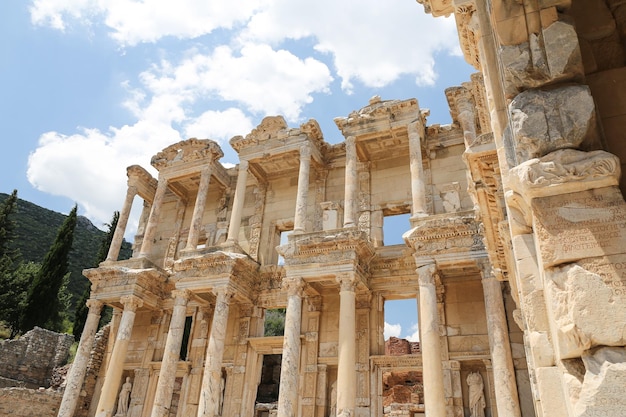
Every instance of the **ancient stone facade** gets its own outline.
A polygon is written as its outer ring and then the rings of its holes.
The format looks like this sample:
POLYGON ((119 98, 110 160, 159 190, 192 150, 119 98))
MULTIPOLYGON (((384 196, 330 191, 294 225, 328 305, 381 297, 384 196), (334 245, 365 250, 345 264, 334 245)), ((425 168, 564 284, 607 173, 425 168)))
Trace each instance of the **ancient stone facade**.
POLYGON ((618 416, 625 410, 626 347, 626 280, 623 276, 626 206, 619 187, 624 116, 624 6, 621 1, 486 1, 418 0, 434 16, 454 14, 465 58, 480 71, 462 86, 446 89, 453 123, 444 126, 427 124, 428 112, 415 99, 385 101, 375 97, 364 108, 334 120, 346 140, 334 146, 326 142, 315 120, 290 128, 280 116, 266 118, 251 133, 230 140, 241 161, 236 168, 221 165, 222 150, 213 140, 191 139, 174 144, 151 158, 157 179, 140 166, 128 167, 128 191, 107 261, 84 273, 92 281, 90 312, 58 415, 71 417, 76 409, 102 304, 115 307, 107 350, 96 384, 89 416, 162 416, 422 416, 618 416), (383 336, 385 302, 410 298, 418 300, 420 348, 405 355, 388 355, 383 336), (117 262, 118 250, 136 196, 144 202, 132 259, 117 262), (265 310, 286 308, 284 336, 263 336, 265 310), (385 245, 385 219, 407 213, 402 245, 385 245), (409 403, 384 403, 392 376, 405 374, 415 389, 392 388, 409 403), (259 386, 278 386, 278 395, 273 405, 258 405, 259 386), (261 384, 264 368, 272 368, 272 377, 261 384), (280 375, 277 379, 276 355, 280 355, 280 375))

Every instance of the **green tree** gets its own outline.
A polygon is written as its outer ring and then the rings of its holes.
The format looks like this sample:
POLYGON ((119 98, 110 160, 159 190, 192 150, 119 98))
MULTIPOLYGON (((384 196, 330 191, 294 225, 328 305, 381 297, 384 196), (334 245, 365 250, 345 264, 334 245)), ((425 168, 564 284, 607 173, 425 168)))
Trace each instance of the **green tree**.
POLYGON ((65 315, 69 301, 65 288, 69 275, 69 264, 68 259, 72 244, 74 231, 77 220, 77 206, 75 205, 59 229, 55 240, 44 258, 42 265, 29 288, 22 317, 22 330, 28 330, 38 326, 56 331, 63 331, 65 315))
MULTIPOLYGON (((73 334, 76 341, 80 339, 88 314, 88 309, 85 302, 90 298, 90 288, 88 285, 77 305, 73 328, 73 334)), ((106 259, 119 218, 119 212, 115 211, 110 223, 105 225, 108 226, 107 233, 103 236, 95 261, 95 266, 97 266, 106 259)), ((102 316, 103 318, 107 316, 107 312, 103 312, 102 316)))
POLYGON ((10 330, 10 338, 12 339, 18 335, 22 330, 20 321, 25 303, 28 289, 30 284, 33 280, 40 268, 39 264, 32 262, 21 262, 11 274, 0 290, 0 304, 2 307, 0 310, 0 318, 10 330))
POLYGON ((20 253, 18 249, 12 248, 16 235, 16 221, 12 218, 17 208, 17 190, 14 190, 10 196, 0 206, 0 320, 4 321, 10 330, 10 337, 13 338, 19 333, 19 318, 28 283, 27 277, 18 272, 20 253))
POLYGON ((264 329, 264 336, 279 336, 284 335, 285 319, 286 313, 286 309, 282 308, 277 309, 270 309, 266 310, 265 314, 264 329))

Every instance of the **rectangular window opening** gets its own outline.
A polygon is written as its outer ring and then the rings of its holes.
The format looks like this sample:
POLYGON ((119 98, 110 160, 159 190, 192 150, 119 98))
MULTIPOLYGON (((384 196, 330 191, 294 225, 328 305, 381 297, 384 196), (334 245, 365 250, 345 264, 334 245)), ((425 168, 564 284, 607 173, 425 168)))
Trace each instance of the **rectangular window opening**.
POLYGON ((383 214, 383 245, 387 246, 392 245, 405 244, 402 235, 410 229, 410 213, 403 213, 401 214, 388 214, 390 215, 383 214))
POLYGON ((182 342, 180 352, 180 360, 185 361, 187 360, 189 344, 189 339, 190 339, 193 317, 188 315, 185 320, 182 342))
POLYGON ((285 308, 279 308, 275 309, 265 309, 264 332, 264 337, 275 336, 283 336, 284 333, 286 310, 285 308))

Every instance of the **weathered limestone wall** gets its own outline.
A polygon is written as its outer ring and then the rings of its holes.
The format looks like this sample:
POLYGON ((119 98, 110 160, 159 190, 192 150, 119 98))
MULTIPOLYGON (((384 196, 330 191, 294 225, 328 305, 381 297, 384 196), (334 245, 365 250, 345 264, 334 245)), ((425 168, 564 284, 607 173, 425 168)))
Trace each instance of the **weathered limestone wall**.
POLYGON ((479 280, 454 283, 446 285, 445 300, 446 329, 449 352, 474 352, 487 353, 489 349, 489 343, 485 311, 484 298, 481 284, 479 280))
POLYGON ((36 390, 24 388, 8 388, 0 390, 0 417, 52 417, 56 416, 62 397, 62 393, 48 390, 36 390))
POLYGON ((36 327, 18 339, 0 342, 0 376, 24 382, 26 387, 34 388, 49 386, 51 374, 54 368, 65 364, 69 353, 69 349, 74 341, 72 335, 61 334, 36 327))

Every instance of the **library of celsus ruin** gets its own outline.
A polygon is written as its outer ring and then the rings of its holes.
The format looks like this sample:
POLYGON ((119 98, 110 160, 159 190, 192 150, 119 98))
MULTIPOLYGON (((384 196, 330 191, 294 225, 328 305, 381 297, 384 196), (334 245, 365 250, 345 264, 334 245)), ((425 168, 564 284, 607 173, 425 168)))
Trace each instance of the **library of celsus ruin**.
POLYGON ((624 0, 417 0, 432 16, 454 16, 465 59, 479 71, 461 86, 445 90, 453 123, 430 126, 416 99, 384 100, 375 96, 361 109, 334 120, 345 141, 327 144, 315 119, 291 128, 281 116, 266 117, 252 132, 229 140, 241 162, 230 169, 221 164, 222 148, 213 140, 193 138, 171 145, 151 158, 158 178, 136 164, 128 168, 128 189, 107 261, 83 273, 92 281, 89 315, 61 403, 59 417, 80 415, 144 417, 335 417, 423 416, 434 417, 614 417, 626 415, 626 211, 620 173, 626 150, 626 4, 624 0), (420 341, 399 354, 387 346, 383 335, 386 302, 415 298, 419 323, 420 341), (114 307, 108 343, 92 397, 85 402, 82 386, 101 311, 104 304, 114 307), (131 260, 117 261, 131 208, 139 199, 144 204, 131 260), (401 244, 390 244, 386 222, 401 214, 407 218, 401 244), (266 318, 284 310, 284 335, 266 334, 266 318))

